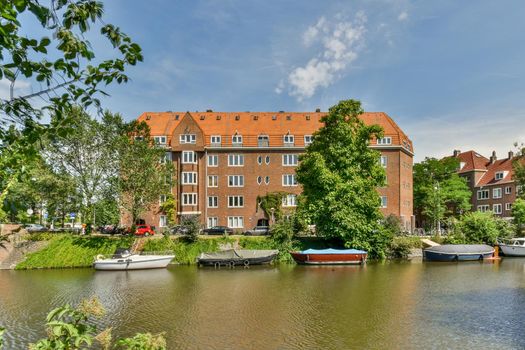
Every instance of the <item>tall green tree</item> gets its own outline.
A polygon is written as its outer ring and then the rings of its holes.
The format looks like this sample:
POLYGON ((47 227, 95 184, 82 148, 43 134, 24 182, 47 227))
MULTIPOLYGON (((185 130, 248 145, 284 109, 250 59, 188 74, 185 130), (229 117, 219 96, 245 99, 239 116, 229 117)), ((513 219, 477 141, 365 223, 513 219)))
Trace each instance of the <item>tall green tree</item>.
POLYGON ((379 210, 380 198, 377 189, 385 184, 385 173, 379 162, 380 152, 369 148, 370 139, 382 137, 383 131, 379 125, 366 125, 358 118, 363 112, 360 102, 355 100, 344 100, 329 109, 329 113, 320 120, 325 124, 314 135, 314 141, 300 158, 301 162, 297 169, 298 182, 303 186, 303 198, 302 205, 310 213, 319 235, 340 239, 349 247, 365 249, 374 257, 384 257, 387 244, 391 241, 389 236, 382 228, 379 223, 382 216, 379 210))
POLYGON ((522 231, 525 224, 525 200, 521 198, 517 198, 513 204, 512 207, 512 211, 513 221, 516 232, 516 236, 520 237, 522 235, 522 231))
POLYGON ((139 123, 135 121, 125 126, 127 133, 120 137, 117 145, 118 155, 118 175, 115 179, 117 190, 119 194, 119 204, 131 217, 133 226, 138 220, 142 213, 152 208, 159 200, 160 195, 168 195, 173 184, 171 160, 166 149, 155 145, 150 135, 148 125, 144 122, 139 123))
POLYGON ((423 161, 414 165, 414 204, 415 212, 419 219, 425 225, 440 232, 440 223, 447 217, 458 217, 463 213, 471 209, 470 199, 472 194, 470 189, 467 184, 466 180, 458 175, 459 161, 455 158, 450 157, 439 160, 434 158, 427 158, 423 161))
POLYGON ((84 108, 94 106, 100 110, 100 96, 108 95, 100 88, 110 84, 127 82, 126 68, 143 60, 141 48, 116 26, 102 21, 103 5, 99 0, 55 0, 51 1, 25 0, 0 0, 0 78, 9 81, 9 97, 0 99, 0 202, 3 202, 9 190, 25 170, 25 165, 31 159, 36 157, 43 138, 52 138, 70 129, 72 107, 78 105, 84 108), (92 29, 98 30, 106 45, 96 53, 87 38, 92 36, 92 29), (47 115, 54 115, 53 122, 43 125, 39 120, 47 115))
POLYGON ((516 155, 513 160, 513 179, 516 183, 518 185, 516 193, 518 197, 525 200, 525 191, 521 189, 525 189, 525 144, 521 144, 515 143, 514 145, 517 149, 516 155))

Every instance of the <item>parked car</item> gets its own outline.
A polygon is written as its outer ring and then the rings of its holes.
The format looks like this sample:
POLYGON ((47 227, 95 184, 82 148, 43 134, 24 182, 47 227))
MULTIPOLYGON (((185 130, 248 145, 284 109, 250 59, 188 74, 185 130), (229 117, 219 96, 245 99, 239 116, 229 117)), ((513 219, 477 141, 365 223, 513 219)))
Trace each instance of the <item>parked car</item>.
POLYGON ((149 225, 139 225, 136 227, 135 234, 135 235, 144 236, 154 235, 154 227, 149 225))
POLYGON ((23 226, 25 227, 25 229, 29 232, 41 232, 49 230, 44 226, 39 224, 27 224, 23 226))
POLYGON ((106 226, 102 226, 97 229, 100 233, 105 234, 113 235, 118 234, 120 233, 117 225, 104 225, 106 226))
POLYGON ((170 234, 177 235, 187 234, 189 232, 189 228, 187 226, 181 225, 177 225, 170 228, 169 229, 170 234))
POLYGON ((259 235, 265 235, 269 234, 269 227, 267 226, 255 226, 253 229, 245 231, 243 234, 246 235, 254 235, 252 236, 259 235))
POLYGON ((213 227, 204 229, 202 232, 205 234, 210 235, 220 235, 228 233, 229 234, 233 234, 233 229, 229 228, 225 226, 215 226, 213 227))

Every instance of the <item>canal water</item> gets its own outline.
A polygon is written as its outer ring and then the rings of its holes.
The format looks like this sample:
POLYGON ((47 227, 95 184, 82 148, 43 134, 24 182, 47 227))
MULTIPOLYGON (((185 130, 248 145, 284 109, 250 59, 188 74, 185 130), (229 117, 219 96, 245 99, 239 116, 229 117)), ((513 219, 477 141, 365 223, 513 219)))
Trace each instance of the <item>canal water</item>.
POLYGON ((97 295, 109 313, 98 325, 100 329, 111 326, 116 336, 128 336, 138 332, 165 332, 170 349, 474 349, 525 349, 525 259, 505 259, 498 263, 442 263, 396 262, 369 264, 365 266, 311 267, 289 265, 274 267, 223 269, 218 270, 184 266, 173 266, 165 270, 109 272, 80 269, 19 271, 0 271, 0 324, 9 330, 6 337, 6 349, 24 349, 29 343, 45 335, 44 326, 46 313, 52 308, 97 295))

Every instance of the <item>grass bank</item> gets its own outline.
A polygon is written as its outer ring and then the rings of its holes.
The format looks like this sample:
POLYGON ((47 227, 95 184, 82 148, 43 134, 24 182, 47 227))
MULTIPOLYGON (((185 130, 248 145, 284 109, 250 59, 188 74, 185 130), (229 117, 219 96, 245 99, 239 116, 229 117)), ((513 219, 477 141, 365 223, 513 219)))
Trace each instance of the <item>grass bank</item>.
POLYGON ((116 248, 130 246, 134 238, 124 237, 113 238, 111 237, 84 237, 65 234, 44 236, 44 235, 31 237, 32 240, 50 240, 49 244, 41 250, 28 255, 25 260, 17 265, 16 269, 58 268, 79 267, 87 267, 92 265, 94 257, 98 254, 110 254, 114 252, 116 248))

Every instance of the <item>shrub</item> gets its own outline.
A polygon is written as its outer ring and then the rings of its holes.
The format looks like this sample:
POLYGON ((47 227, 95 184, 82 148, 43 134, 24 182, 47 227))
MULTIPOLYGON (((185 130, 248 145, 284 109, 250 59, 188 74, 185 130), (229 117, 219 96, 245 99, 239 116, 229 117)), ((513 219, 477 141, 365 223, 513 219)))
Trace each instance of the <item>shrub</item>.
POLYGON ((389 248, 389 256, 392 258, 407 258, 411 252, 411 249, 416 248, 422 248, 422 244, 419 237, 395 237, 392 241, 389 248))
POLYGON ((181 225, 187 228, 187 229, 184 233, 184 237, 187 241, 191 242, 195 242, 197 241, 201 226, 200 221, 200 216, 198 215, 183 215, 181 218, 181 225))
POLYGON ((497 243, 497 238, 501 236, 507 236, 509 233, 509 225, 501 219, 495 217, 492 212, 469 212, 462 216, 454 230, 453 234, 447 239, 447 243, 465 243, 469 244, 482 243, 492 245, 497 243))
POLYGON ((383 219, 382 222, 384 229, 388 232, 393 236, 400 235, 403 231, 400 218, 394 214, 390 214, 383 219))

